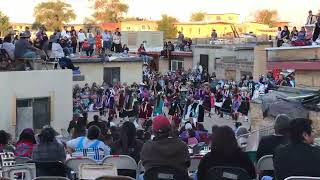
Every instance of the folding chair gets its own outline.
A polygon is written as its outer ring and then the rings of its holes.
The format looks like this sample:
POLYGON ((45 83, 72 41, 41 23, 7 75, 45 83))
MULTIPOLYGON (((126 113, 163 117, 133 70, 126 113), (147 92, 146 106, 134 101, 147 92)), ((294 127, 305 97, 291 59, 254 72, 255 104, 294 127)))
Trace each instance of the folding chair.
POLYGON ((21 164, 10 167, 2 167, 2 169, 3 177, 6 177, 10 179, 32 179, 36 177, 36 168, 34 163, 29 163, 25 164, 21 164))
POLYGON ((259 173, 263 172, 264 171, 274 171, 273 160, 273 155, 266 155, 259 159, 258 163, 257 164, 257 170, 258 174, 257 175, 257 179, 259 179, 259 173))
POLYGON ((46 176, 57 176, 66 177, 67 175, 67 169, 65 165, 61 162, 57 161, 58 162, 52 162, 38 161, 34 161, 34 162, 36 165, 36 171, 37 177, 46 176))
POLYGON ((71 172, 71 177, 77 178, 79 173, 79 169, 81 164, 97 164, 96 161, 90 158, 84 157, 78 157, 76 158, 72 158, 68 159, 65 161, 65 165, 69 168, 70 168, 71 172))
POLYGON ((320 180, 320 177, 314 177, 300 176, 292 176, 285 179, 286 180, 320 180))
POLYGON ((207 174, 206 180, 248 180, 252 179, 249 175, 244 169, 236 167, 228 167, 219 166, 215 167, 212 167, 208 172, 208 176, 207 174))
POLYGON ((135 180, 133 178, 126 176, 104 176, 100 177, 95 179, 96 180, 135 180))
POLYGON ((189 177, 187 172, 183 172, 174 168, 166 166, 163 166, 159 167, 155 167, 147 170, 144 175, 144 180, 188 180, 189 178, 189 177))
POLYGON ((138 167, 136 162, 132 157, 125 155, 111 155, 106 157, 102 160, 103 165, 104 164, 112 164, 117 168, 119 176, 120 175, 129 176, 135 178, 136 176, 137 171, 137 167, 138 167))
POLYGON ((117 170, 115 166, 111 164, 81 164, 79 170, 79 179, 94 179, 99 177, 108 175, 117 176, 117 170))
POLYGON ((189 172, 192 173, 196 172, 198 169, 198 167, 202 158, 201 156, 192 156, 191 159, 191 163, 189 168, 188 169, 189 172))
POLYGON ((32 179, 35 180, 71 180, 67 178, 66 177, 54 176, 41 176, 43 177, 39 177, 32 179))
POLYGON ((16 164, 24 164, 32 161, 32 159, 28 157, 26 157, 16 156, 15 158, 16 164))

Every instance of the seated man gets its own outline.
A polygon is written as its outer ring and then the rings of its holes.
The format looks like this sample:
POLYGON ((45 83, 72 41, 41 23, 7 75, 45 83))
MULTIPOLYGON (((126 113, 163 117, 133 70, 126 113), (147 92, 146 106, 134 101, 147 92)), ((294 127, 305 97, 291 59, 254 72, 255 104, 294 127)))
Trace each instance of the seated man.
POLYGON ((72 152, 72 156, 85 156, 90 157, 96 160, 100 160, 104 157, 110 155, 110 147, 106 145, 102 141, 98 140, 101 134, 100 128, 96 126, 90 126, 88 130, 87 137, 83 136, 71 140, 67 142, 67 147, 69 152, 72 152), (90 153, 89 155, 90 149, 92 149, 93 150, 92 155, 90 153), (104 151, 102 152, 104 153, 100 154, 100 150, 104 151))
POLYGON ((171 136, 171 126, 169 120, 164 116, 156 116, 153 121, 152 128, 155 137, 152 141, 147 141, 143 146, 141 153, 141 160, 144 167, 146 171, 150 170, 152 168, 161 166, 170 167, 174 168, 183 172, 187 172, 187 169, 190 165, 190 158, 187 145, 183 141, 176 137, 171 136))
MULTIPOLYGON (((289 142, 288 139, 289 122, 290 120, 288 116, 284 114, 279 114, 275 119, 274 130, 275 128, 275 134, 273 135, 265 136, 261 138, 257 151, 257 161, 264 156, 269 155, 273 155, 276 148, 280 146, 281 145, 285 145, 289 142)), ((274 177, 274 172, 272 171, 262 171, 264 172, 259 172, 261 176, 266 176, 266 175, 274 177)))
POLYGON ((319 147, 311 146, 314 142, 314 136, 312 128, 312 121, 308 119, 299 118, 297 119, 293 119, 290 123, 290 127, 289 131, 290 137, 290 143, 282 147, 277 148, 274 155, 274 160, 275 176, 277 180, 282 180, 288 177, 293 176, 305 176, 320 177, 320 151, 319 147))
POLYGON ((74 70, 78 70, 79 68, 80 67, 75 67, 72 62, 71 59, 65 57, 65 55, 63 49, 59 43, 58 44, 59 39, 54 36, 52 36, 50 40, 52 43, 52 51, 50 56, 50 60, 51 59, 57 58, 62 69, 68 68, 69 69, 74 70))
POLYGON ((16 59, 27 58, 35 59, 37 55, 36 51, 39 51, 39 49, 35 47, 32 46, 29 42, 30 34, 24 32, 20 34, 20 39, 15 42, 15 46, 14 55, 16 59))
POLYGON ((288 116, 284 114, 279 114, 275 119, 274 130, 275 128, 275 134, 273 135, 266 136, 262 137, 259 143, 258 149, 257 152, 257 161, 262 157, 266 155, 273 155, 276 148, 280 145, 286 145, 288 142, 288 137, 287 139, 289 127, 289 122, 290 120, 288 116))

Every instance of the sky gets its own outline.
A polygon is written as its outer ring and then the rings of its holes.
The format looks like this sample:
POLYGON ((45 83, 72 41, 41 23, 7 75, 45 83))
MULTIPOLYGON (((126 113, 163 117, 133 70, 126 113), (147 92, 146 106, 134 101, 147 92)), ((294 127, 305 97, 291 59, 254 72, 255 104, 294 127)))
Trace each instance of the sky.
MULTIPOLYGON (((304 3, 300 3, 296 0, 122 0, 129 5, 129 10, 126 16, 136 16, 148 19, 157 20, 161 18, 161 14, 168 14, 177 17, 179 21, 185 22, 189 20, 192 12, 202 11, 209 13, 224 13, 228 12, 239 13, 241 16, 241 21, 249 21, 255 11, 261 9, 273 9, 277 10, 281 21, 288 21, 296 25, 301 25, 305 23, 307 14, 310 9, 316 12, 320 9, 320 0, 305 0, 304 3)), ((11 22, 22 22, 31 23, 34 21, 33 14, 33 9, 36 4, 46 0, 0 0, 0 10, 10 17, 11 22)), ((72 5, 77 15, 77 19, 73 23, 82 23, 84 18, 90 16, 92 12, 89 0, 63 0, 72 5)))

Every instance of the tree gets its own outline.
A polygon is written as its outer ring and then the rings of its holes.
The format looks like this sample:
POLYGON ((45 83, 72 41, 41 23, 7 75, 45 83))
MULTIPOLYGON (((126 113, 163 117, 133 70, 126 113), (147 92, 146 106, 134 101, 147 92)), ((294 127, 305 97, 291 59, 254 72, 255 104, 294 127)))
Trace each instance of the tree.
POLYGON ((203 21, 206 13, 199 11, 201 12, 198 12, 192 13, 190 20, 193 21, 203 21))
POLYGON ((39 22, 35 21, 35 23, 34 21, 31 27, 32 30, 38 30, 40 26, 41 26, 43 25, 39 22))
POLYGON ((76 18, 76 15, 71 5, 62 1, 58 0, 55 1, 43 2, 42 2, 37 5, 34 9, 34 13, 35 21, 45 25, 46 29, 51 30, 57 29, 58 28, 62 28, 63 25, 67 23, 76 18))
POLYGON ((257 23, 266 24, 270 26, 270 27, 274 27, 274 25, 276 22, 278 18, 278 12, 276 10, 272 10, 265 9, 261 10, 256 11, 255 16, 255 20, 257 23))
POLYGON ((92 15, 98 23, 111 22, 118 22, 123 18, 124 14, 128 12, 129 7, 127 4, 123 3, 119 0, 94 0, 94 6, 93 4, 94 11, 93 15, 92 15))
POLYGON ((177 29, 174 25, 174 23, 178 22, 176 18, 174 17, 169 16, 165 14, 163 14, 161 20, 157 22, 158 26, 158 30, 164 32, 164 36, 166 40, 167 39, 175 38, 177 34, 177 29))
POLYGON ((3 36, 2 33, 3 33, 9 30, 10 26, 9 17, 5 15, 5 14, 0 11, 0 35, 3 36))

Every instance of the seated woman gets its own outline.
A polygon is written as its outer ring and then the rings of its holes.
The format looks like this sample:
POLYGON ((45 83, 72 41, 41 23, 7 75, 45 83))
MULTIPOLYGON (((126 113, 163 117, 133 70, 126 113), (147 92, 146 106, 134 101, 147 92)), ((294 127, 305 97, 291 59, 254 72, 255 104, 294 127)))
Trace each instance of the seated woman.
POLYGON ((67 142, 67 147, 69 152, 72 153, 72 156, 86 156, 92 158, 96 160, 101 160, 106 156, 110 155, 110 147, 106 145, 101 141, 97 139, 101 136, 101 131, 99 127, 95 125, 93 125, 88 128, 88 131, 87 136, 84 136, 85 133, 83 133, 83 136, 81 136, 75 139, 73 139, 67 142), (94 150, 93 151, 92 157, 89 153, 88 149, 90 149, 94 150), (102 151, 102 154, 99 152, 102 151))
POLYGON ((131 122, 125 122, 122 127, 120 133, 120 139, 116 141, 112 144, 112 154, 117 155, 127 155, 131 157, 137 161, 135 162, 139 162, 140 160, 140 154, 143 144, 143 142, 139 140, 136 139, 136 130, 135 125, 131 122))
POLYGON ((216 127, 214 135, 211 139, 212 144, 211 145, 211 152, 207 153, 200 162, 198 169, 197 175, 197 179, 200 180, 209 179, 208 174, 209 169, 213 167, 220 166, 224 166, 241 168, 247 171, 252 180, 256 177, 255 168, 253 164, 250 159, 246 153, 242 151, 237 142, 233 131, 230 127, 226 126, 221 127, 216 127))
POLYGON ((0 130, 0 152, 14 152, 14 147, 9 144, 9 139, 10 141, 11 136, 10 134, 3 130, 0 130))
POLYGON ((39 138, 39 144, 36 145, 33 150, 32 155, 32 159, 35 161, 50 161, 55 162, 59 161, 64 162, 66 158, 66 154, 64 148, 64 146, 57 141, 55 137, 56 133, 54 129, 53 129, 49 127, 48 128, 44 128, 38 136, 39 138))
POLYGON ((307 42, 306 37, 306 32, 305 27, 301 27, 301 30, 297 33, 297 37, 295 41, 292 42, 292 45, 295 46, 304 46, 309 44, 311 44, 307 42))
POLYGON ((15 154, 16 156, 25 157, 31 157, 33 149, 36 144, 36 141, 34 136, 34 132, 32 129, 28 128, 22 131, 19 137, 19 141, 16 144, 15 154))
POLYGON ((74 71, 79 69, 79 67, 75 67, 72 62, 71 59, 65 57, 65 55, 64 51, 62 47, 58 42, 59 42, 59 39, 52 37, 51 42, 52 40, 52 51, 50 57, 50 59, 54 59, 57 58, 62 69, 68 68, 74 71))
POLYGON ((191 129, 188 130, 188 135, 187 144, 190 145, 197 145, 198 143, 198 141, 196 137, 195 138, 196 134, 195 131, 191 129))

